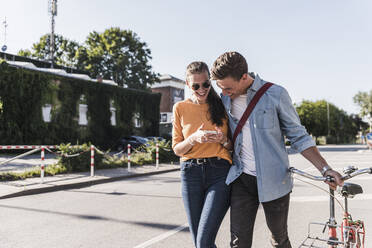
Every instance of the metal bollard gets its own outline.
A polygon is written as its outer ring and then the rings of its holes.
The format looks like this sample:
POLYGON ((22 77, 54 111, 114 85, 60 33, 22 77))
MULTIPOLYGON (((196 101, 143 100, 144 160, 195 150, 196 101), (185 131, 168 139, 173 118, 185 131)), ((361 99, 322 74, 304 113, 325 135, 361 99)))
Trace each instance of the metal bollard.
POLYGON ((160 144, 156 143, 156 169, 159 169, 159 145, 160 144))
POLYGON ((127 149, 128 157, 128 172, 132 171, 131 170, 131 146, 132 145, 128 144, 128 151, 127 149))
POLYGON ((91 173, 91 177, 95 176, 94 175, 94 152, 95 148, 94 145, 91 145, 90 149, 91 151, 91 167, 90 165, 91 171, 90 169, 91 173))
POLYGON ((45 183, 44 182, 45 166, 45 150, 44 146, 42 146, 41 151, 41 176, 40 174, 41 178, 41 184, 45 183))

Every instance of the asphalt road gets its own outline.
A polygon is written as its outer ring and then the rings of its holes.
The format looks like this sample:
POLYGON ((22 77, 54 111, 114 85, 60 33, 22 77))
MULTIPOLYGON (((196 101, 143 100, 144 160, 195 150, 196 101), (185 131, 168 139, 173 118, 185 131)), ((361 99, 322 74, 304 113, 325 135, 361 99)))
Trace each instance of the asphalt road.
MULTIPOLYGON (((164 174, 131 179, 74 190, 64 191, 0 200, 0 248, 9 247, 25 248, 32 247, 124 247, 139 248, 150 247, 161 248, 167 247, 174 248, 193 247, 187 225, 180 192, 179 172, 173 172, 164 174)), ((302 181, 296 180, 291 200, 288 226, 293 247, 298 247, 307 234, 307 225, 309 221, 326 222, 328 214, 328 198, 325 192, 302 181)), ((355 218, 363 218, 366 223, 366 231, 372 230, 372 175, 364 175, 351 181, 363 185, 364 195, 358 195, 350 201, 351 212, 355 218)), ((322 153, 334 168, 341 169, 346 165, 352 164, 361 168, 372 167, 372 152, 356 150, 352 148, 326 150, 322 153)), ((265 248, 270 247, 268 239, 270 235, 266 227, 263 211, 260 207, 256 222, 253 247, 265 248)), ((218 235, 216 242, 218 247, 229 247, 229 213, 227 213, 218 235)), ((301 169, 316 173, 311 164, 299 155, 290 155, 291 165, 301 169)), ((366 236, 366 247, 372 247, 372 234, 366 236)), ((337 206, 337 219, 341 221, 340 207, 337 206)), ((324 183, 314 183, 325 189, 324 183)))

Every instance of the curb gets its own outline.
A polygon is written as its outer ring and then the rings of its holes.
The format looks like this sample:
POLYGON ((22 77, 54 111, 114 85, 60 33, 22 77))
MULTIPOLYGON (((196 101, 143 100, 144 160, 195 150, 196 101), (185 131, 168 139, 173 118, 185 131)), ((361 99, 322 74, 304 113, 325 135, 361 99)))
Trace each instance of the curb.
POLYGON ((87 187, 99 184, 107 183, 111 182, 118 181, 129 178, 133 178, 137 177, 154 175, 159 174, 170 172, 177 171, 180 169, 178 168, 173 168, 175 169, 170 169, 159 171, 148 172, 144 173, 132 174, 114 177, 108 178, 98 179, 90 181, 74 183, 53 186, 33 189, 25 190, 19 192, 13 193, 6 195, 0 196, 0 200, 5 199, 23 196, 52 192, 64 190, 74 189, 87 187))

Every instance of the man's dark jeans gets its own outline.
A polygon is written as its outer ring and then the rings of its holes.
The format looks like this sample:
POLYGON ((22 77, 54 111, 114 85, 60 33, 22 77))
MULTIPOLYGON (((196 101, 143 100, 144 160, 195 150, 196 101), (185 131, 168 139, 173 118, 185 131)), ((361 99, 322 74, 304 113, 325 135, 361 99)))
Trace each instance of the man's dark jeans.
POLYGON ((212 248, 216 247, 215 240, 218 230, 225 215, 228 209, 230 200, 230 187, 225 182, 230 166, 229 162, 223 159, 212 158, 214 159, 207 159, 205 163, 198 164, 194 161, 181 162, 182 194, 190 230, 196 248, 212 248))
MULTIPOLYGON (((257 185, 257 181, 255 176, 248 175, 243 173, 241 176, 232 183, 231 194, 231 242, 230 244, 232 248, 250 248, 252 244, 253 229, 257 212, 259 205, 257 185)), ((269 202, 262 203, 266 219, 267 225, 272 234, 271 243, 273 247, 282 248, 292 248, 288 237, 287 226, 287 221, 290 195, 288 194, 280 198, 269 202)))

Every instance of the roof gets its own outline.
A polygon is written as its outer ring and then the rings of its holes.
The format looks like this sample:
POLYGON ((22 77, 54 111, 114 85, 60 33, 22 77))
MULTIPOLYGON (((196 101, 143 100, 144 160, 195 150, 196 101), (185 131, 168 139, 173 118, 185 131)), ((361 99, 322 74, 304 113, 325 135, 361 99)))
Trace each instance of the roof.
POLYGON ((185 81, 180 79, 168 74, 164 74, 159 77, 159 78, 161 82, 166 81, 173 81, 181 83, 184 83, 185 85, 185 81))
MULTIPOLYGON (((0 53, 0 58, 9 61, 29 62, 30 62, 39 68, 51 68, 51 62, 47 60, 43 59, 39 59, 26 57, 12 54, 1 52, 0 53)), ((74 73, 87 73, 84 71, 76 68, 70 67, 68 67, 56 64, 53 64, 54 69, 55 68, 62 69, 69 72, 74 73)))
MULTIPOLYGON (((42 68, 36 67, 33 63, 29 62, 15 61, 6 61, 6 63, 10 65, 15 67, 28 69, 30 70, 44 72, 60 76, 74 78, 87 81, 94 82, 100 82, 96 79, 93 79, 89 77, 89 76, 85 74, 73 73, 69 73, 62 69, 48 68, 42 68)), ((102 80, 102 83, 118 86, 116 82, 112 80, 105 80, 106 79, 102 80)))
POLYGON ((151 85, 151 88, 163 88, 168 87, 180 89, 184 89, 186 85, 185 81, 182 80, 168 74, 164 74, 159 77, 160 81, 159 83, 155 83, 151 85))

